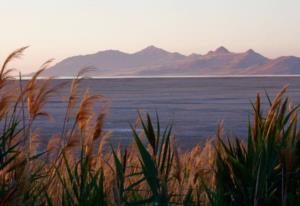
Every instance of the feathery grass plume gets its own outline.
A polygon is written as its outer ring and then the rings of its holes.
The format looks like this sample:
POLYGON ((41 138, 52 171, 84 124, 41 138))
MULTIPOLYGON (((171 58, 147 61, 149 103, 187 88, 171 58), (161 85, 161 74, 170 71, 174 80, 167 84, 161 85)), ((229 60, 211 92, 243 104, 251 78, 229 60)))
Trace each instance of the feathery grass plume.
POLYGON ((111 103, 107 103, 103 105, 102 105, 100 109, 100 113, 99 113, 97 118, 96 121, 95 125, 92 131, 92 137, 93 141, 94 141, 101 137, 103 131, 103 127, 104 121, 107 115, 109 107, 111 106, 111 103))
POLYGON ((94 158, 91 157, 94 153, 94 149, 96 144, 98 144, 98 148, 97 155, 102 155, 102 152, 103 148, 107 141, 111 136, 110 132, 106 133, 103 132, 103 128, 104 120, 107 114, 107 110, 109 106, 109 104, 104 104, 106 105, 101 106, 99 115, 98 116, 95 121, 96 121, 94 126, 90 130, 90 134, 86 134, 85 142, 86 152, 87 157, 90 161, 90 163, 96 165, 94 162, 98 160, 101 162, 98 157, 94 158))
POLYGON ((25 89, 27 97, 27 102, 28 112, 30 116, 30 119, 33 120, 37 117, 40 116, 45 116, 49 117, 48 113, 41 110, 46 103, 51 94, 58 91, 58 89, 60 89, 66 84, 65 82, 58 84, 54 86, 50 86, 50 83, 53 78, 51 77, 45 80, 42 80, 40 84, 37 81, 39 76, 49 65, 52 61, 53 60, 47 60, 41 67, 33 76, 30 81, 27 82, 25 89))
POLYGON ((31 80, 28 81, 25 87, 24 93, 26 98, 27 98, 27 106, 29 118, 28 119, 28 125, 26 130, 27 142, 27 159, 28 161, 30 157, 32 153, 31 154, 32 146, 32 127, 34 122, 36 118, 40 116, 44 116, 49 118, 50 116, 48 112, 42 110, 47 101, 51 95, 59 89, 61 89, 65 84, 65 82, 58 84, 54 86, 50 86, 50 82, 52 79, 51 77, 47 79, 43 80, 42 79, 39 85, 38 80, 38 78, 41 73, 49 66, 52 61, 53 60, 49 60, 42 64, 42 65, 38 71, 32 76, 31 80))
POLYGON ((86 91, 82 100, 80 103, 76 116, 75 121, 75 123, 79 125, 78 126, 82 133, 85 130, 93 116, 94 113, 93 108, 94 103, 99 100, 102 96, 100 95, 91 95, 90 96, 89 91, 86 91))
MULTIPOLYGON (((46 148, 47 154, 51 156, 53 153, 56 156, 59 152, 60 148, 61 150, 60 146, 61 136, 59 134, 56 134, 52 135, 47 144, 47 150, 46 148)), ((52 157, 47 158, 49 159, 52 157)))
POLYGON ((276 119, 276 110, 280 107, 278 107, 280 104, 282 100, 283 95, 287 90, 288 86, 284 86, 277 94, 271 105, 271 106, 265 119, 265 124, 270 126, 264 128, 263 132, 264 132, 266 137, 268 137, 272 129, 274 129, 275 128, 271 126, 275 126, 274 122, 276 119))
POLYGON ((98 115, 95 126, 93 130, 92 137, 93 141, 97 140, 101 135, 103 130, 103 126, 105 117, 106 117, 106 113, 102 112, 98 115))
POLYGON ((0 88, 1 90, 7 81, 5 80, 9 80, 11 78, 9 74, 12 72, 12 69, 7 69, 7 65, 14 60, 20 58, 25 50, 29 47, 27 46, 25 47, 23 47, 16 50, 10 54, 8 56, 5 60, 3 64, 2 65, 0 72, 0 88))
POLYGON ((66 141, 65 138, 65 133, 67 124, 69 121, 72 110, 75 104, 78 99, 78 87, 80 83, 84 78, 87 73, 92 70, 91 69, 87 67, 82 69, 81 69, 73 79, 71 83, 68 99, 67 97, 67 105, 65 114, 63 124, 61 135, 62 137, 62 141, 66 141))
MULTIPOLYGON (((4 89, 10 81, 7 81, 13 79, 11 75, 12 69, 7 68, 9 63, 18 58, 20 58, 23 53, 27 48, 28 47, 23 47, 21 48, 16 50, 9 55, 8 56, 5 60, 1 67, 0 76, 0 88, 1 92, 0 107, 0 120, 6 119, 5 120, 10 126, 16 117, 16 111, 11 109, 11 105, 10 105, 14 100, 16 93, 11 91, 15 89, 13 88, 5 88, 5 91, 4 89)), ((15 108, 17 104, 16 102, 15 106, 15 108)))
POLYGON ((11 101, 13 101, 14 96, 12 94, 8 93, 9 94, 3 95, 2 96, 0 100, 0 120, 2 120, 8 115, 9 115, 11 105, 11 101))
POLYGON ((90 134, 85 134, 86 136, 84 140, 86 141, 84 143, 86 151, 86 155, 88 159, 93 160, 89 157, 92 157, 93 153, 94 153, 93 150, 98 139, 101 139, 98 141, 102 142, 103 139, 101 138, 102 136, 103 125, 105 116, 106 116, 106 112, 102 111, 98 116, 96 120, 96 124, 95 125, 91 130, 90 134))
POLYGON ((8 64, 8 63, 16 59, 21 57, 23 55, 24 49, 25 51, 28 47, 27 45, 26 47, 22 47, 16 50, 10 54, 8 56, 5 60, 1 68, 1 72, 0 73, 2 78, 3 73, 4 75, 5 73, 6 68, 8 64))

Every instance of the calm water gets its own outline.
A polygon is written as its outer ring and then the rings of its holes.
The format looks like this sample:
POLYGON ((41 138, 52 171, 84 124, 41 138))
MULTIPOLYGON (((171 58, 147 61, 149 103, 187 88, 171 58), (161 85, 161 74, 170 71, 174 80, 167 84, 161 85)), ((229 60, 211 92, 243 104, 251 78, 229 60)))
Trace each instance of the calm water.
MULTIPOLYGON (((81 85, 80 90, 82 92, 87 89, 94 93, 106 96, 106 101, 111 101, 111 105, 107 119, 105 123, 105 129, 113 131, 113 136, 111 141, 114 143, 126 144, 132 140, 129 124, 134 124, 136 119, 138 110, 149 112, 153 114, 157 111, 160 117, 162 125, 166 126, 169 122, 173 122, 176 139, 181 147, 186 148, 214 136, 219 121, 224 120, 226 133, 233 136, 242 137, 246 135, 247 123, 252 114, 250 102, 255 100, 256 93, 267 90, 271 97, 285 84, 289 84, 289 90, 287 94, 292 97, 295 103, 300 103, 300 77, 242 77, 236 78, 229 77, 225 78, 164 78, 138 79, 96 79, 84 80, 81 85)), ((62 97, 67 96, 68 89, 62 89, 58 96, 51 98, 51 100, 46 106, 45 110, 51 113, 54 119, 50 124, 44 118, 37 121, 36 126, 44 128, 42 132, 47 135, 51 134, 61 128, 66 104, 62 97)), ((101 105, 97 105, 98 112, 101 105)), ((58 82, 63 80, 55 80, 58 82)))

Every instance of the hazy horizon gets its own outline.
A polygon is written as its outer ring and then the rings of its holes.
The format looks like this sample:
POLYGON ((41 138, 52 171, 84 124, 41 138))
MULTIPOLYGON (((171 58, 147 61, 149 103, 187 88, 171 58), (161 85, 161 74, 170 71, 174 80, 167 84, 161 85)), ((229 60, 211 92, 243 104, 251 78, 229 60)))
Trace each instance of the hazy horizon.
POLYGON ((14 65, 24 73, 28 73, 37 69, 39 65, 49 58, 55 58, 57 62, 67 57, 76 55, 93 53, 108 49, 115 49, 130 53, 135 52, 150 45, 154 45, 167 50, 186 54, 196 53, 203 54, 220 46, 224 46, 232 52, 240 52, 252 49, 270 58, 289 55, 300 56, 300 30, 299 26, 300 20, 300 14, 298 10, 300 2, 296 0, 260 0, 246 1, 224 0, 200 1, 192 0, 188 1, 174 0, 160 1, 156 0, 152 1, 133 0, 129 1, 100 1, 92 0, 87 2, 82 0, 42 1, 34 0, 22 1, 13 0, 2 3, 0 10, 1 25, 4 31, 1 35, 0 43, 1 47, 0 54, 1 61, 13 50, 23 46, 30 45, 23 58, 14 65))

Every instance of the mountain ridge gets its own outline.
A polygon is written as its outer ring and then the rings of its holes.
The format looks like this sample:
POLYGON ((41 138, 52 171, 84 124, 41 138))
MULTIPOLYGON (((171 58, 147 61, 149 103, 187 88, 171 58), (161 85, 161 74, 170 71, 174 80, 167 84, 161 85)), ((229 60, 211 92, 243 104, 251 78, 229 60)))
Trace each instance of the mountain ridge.
POLYGON ((128 53, 117 50, 106 50, 97 52, 93 54, 79 55, 66 58, 44 71, 43 76, 75 76, 82 68, 91 67, 94 69, 90 74, 92 76, 145 76, 149 75, 154 76, 158 76, 205 75, 268 75, 277 74, 287 75, 300 74, 300 58, 295 56, 284 56, 273 59, 268 58, 250 49, 244 52, 236 53, 230 51, 223 46, 221 46, 215 50, 203 55, 195 53, 188 55, 184 55, 177 52, 170 52, 152 45, 133 53, 128 53))

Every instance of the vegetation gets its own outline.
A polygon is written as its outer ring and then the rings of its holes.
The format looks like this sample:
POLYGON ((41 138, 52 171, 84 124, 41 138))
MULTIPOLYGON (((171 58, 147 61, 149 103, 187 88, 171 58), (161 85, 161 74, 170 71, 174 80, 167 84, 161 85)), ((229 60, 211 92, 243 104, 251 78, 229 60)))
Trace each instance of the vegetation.
POLYGON ((218 130, 217 137, 203 145, 197 145, 188 152, 178 152, 171 125, 162 130, 158 117, 153 121, 149 114, 139 116, 139 120, 132 128, 133 144, 126 149, 114 148, 103 149, 111 134, 102 130, 106 112, 104 108, 98 115, 92 110, 95 102, 101 100, 102 96, 90 95, 87 91, 81 100, 77 92, 84 70, 72 81, 63 125, 61 131, 56 131, 42 152, 38 147, 39 133, 33 128, 37 117, 50 117, 43 108, 51 94, 63 85, 50 86, 51 79, 39 81, 38 77, 50 62, 46 62, 34 76, 24 84, 20 81, 9 81, 11 78, 8 63, 21 55, 25 48, 21 48, 10 55, 5 61, 0 72, 0 124, 2 130, 0 134, 0 205, 149 205, 298 205, 300 201, 300 148, 297 109, 288 98, 283 97, 287 89, 283 88, 272 102, 268 96, 269 106, 264 114, 261 108, 261 98, 259 93, 253 106, 253 120, 249 123, 248 136, 244 141, 240 139, 224 139, 221 126, 218 130), (141 127, 143 132, 138 132, 137 127, 141 127))

